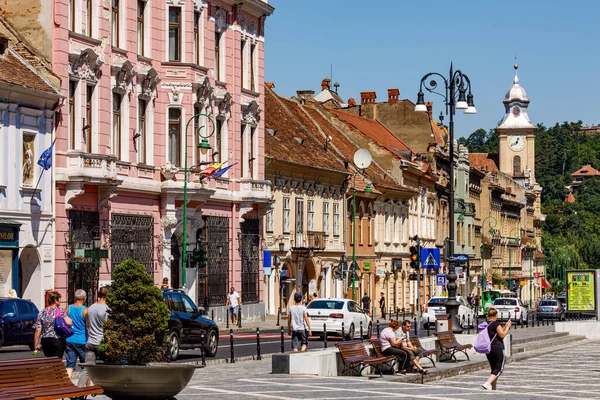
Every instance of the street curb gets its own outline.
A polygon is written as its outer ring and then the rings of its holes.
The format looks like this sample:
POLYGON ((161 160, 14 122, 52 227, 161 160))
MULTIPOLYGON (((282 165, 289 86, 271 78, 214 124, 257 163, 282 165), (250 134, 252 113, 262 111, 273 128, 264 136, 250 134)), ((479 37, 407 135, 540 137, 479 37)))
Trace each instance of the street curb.
MULTIPOLYGON (((257 355, 248 356, 234 357, 234 361, 236 362, 245 361, 250 361, 254 360, 259 361, 272 358, 272 354, 264 354, 266 355, 261 355, 261 360, 256 360, 257 355)), ((207 366, 212 365, 227 364, 231 364, 230 359, 231 358, 224 358, 220 359, 216 359, 208 360, 206 362, 207 366)))

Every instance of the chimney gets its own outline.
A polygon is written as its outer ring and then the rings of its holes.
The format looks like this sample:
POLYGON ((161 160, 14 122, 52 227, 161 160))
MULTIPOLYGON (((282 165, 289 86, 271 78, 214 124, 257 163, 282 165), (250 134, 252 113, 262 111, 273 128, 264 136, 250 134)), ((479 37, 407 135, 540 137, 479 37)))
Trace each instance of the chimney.
POLYGON ((265 84, 268 88, 273 89, 275 88, 275 86, 274 82, 265 82, 265 84))
POLYGON ((361 104, 374 104, 376 99, 376 92, 361 92, 361 104))
POLYGON ((325 78, 322 80, 321 87, 322 91, 329 89, 330 89, 331 85, 331 80, 329 78, 325 78))
POLYGON ((348 102, 348 106, 351 107, 355 107, 356 105, 356 100, 353 98, 349 98, 348 102))
POLYGON ((388 103, 390 104, 394 104, 398 102, 399 93, 399 89, 395 88, 396 89, 388 89, 388 103))
POLYGON ((315 91, 313 90, 298 90, 297 93, 298 97, 306 101, 314 101, 314 97, 315 91))
POLYGON ((426 108, 427 106, 427 111, 429 115, 430 118, 432 118, 432 110, 433 102, 425 102, 426 108))

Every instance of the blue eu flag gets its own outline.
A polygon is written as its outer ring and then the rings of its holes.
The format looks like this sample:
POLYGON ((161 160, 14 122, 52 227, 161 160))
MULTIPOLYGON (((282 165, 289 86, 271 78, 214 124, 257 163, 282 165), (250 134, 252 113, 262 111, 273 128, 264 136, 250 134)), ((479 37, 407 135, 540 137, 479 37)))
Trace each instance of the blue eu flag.
POLYGON ((55 141, 53 141, 50 147, 43 152, 40 157, 37 163, 39 165, 45 170, 51 169, 52 165, 52 158, 53 148, 55 141))

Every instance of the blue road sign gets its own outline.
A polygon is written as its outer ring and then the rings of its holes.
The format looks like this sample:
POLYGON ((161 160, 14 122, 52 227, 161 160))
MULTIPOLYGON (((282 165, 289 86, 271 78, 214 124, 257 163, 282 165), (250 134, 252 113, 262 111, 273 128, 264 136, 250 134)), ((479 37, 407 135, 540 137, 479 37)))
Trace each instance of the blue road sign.
POLYGON ((436 277, 436 285, 438 286, 442 286, 442 287, 446 285, 446 275, 444 274, 437 274, 436 277))
POLYGON ((459 262, 462 263, 467 263, 468 261, 468 255, 464 254, 454 254, 454 259, 459 262))
POLYGON ((440 268, 440 248, 421 248, 421 258, 422 268, 440 268))

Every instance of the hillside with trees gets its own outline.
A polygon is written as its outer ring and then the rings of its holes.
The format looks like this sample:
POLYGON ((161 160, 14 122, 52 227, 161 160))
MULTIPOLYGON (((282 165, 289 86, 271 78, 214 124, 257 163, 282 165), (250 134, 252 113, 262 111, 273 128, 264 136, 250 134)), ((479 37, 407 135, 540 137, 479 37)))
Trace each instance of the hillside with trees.
MULTIPOLYGON (((542 211, 546 216, 543 232, 542 242, 545 255, 548 275, 552 284, 560 286, 559 271, 565 268, 597 268, 600 264, 600 178, 593 178, 586 181, 573 192, 576 201, 573 203, 565 202, 565 197, 569 191, 565 188, 573 181, 571 174, 587 164, 591 164, 595 169, 600 169, 600 137, 586 134, 581 131, 582 121, 575 123, 566 122, 549 127, 539 124, 536 131, 536 180, 543 187, 542 200, 542 211)), ((498 153, 498 136, 494 128, 489 131, 478 129, 466 138, 460 138, 458 142, 467 146, 470 152, 483 152, 498 153)))

